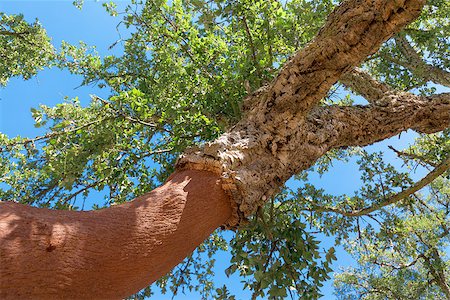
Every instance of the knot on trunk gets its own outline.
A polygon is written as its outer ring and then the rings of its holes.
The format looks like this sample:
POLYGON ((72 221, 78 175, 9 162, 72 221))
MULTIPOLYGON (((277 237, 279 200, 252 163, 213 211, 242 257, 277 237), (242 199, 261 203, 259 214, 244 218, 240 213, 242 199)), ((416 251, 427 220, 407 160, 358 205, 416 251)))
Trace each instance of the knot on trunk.
POLYGON ((274 193, 274 187, 271 187, 271 180, 266 179, 267 174, 273 174, 273 162, 270 163, 274 158, 265 148, 264 138, 258 130, 249 130, 247 126, 246 131, 236 130, 224 134, 213 142, 207 143, 199 147, 189 149, 182 155, 179 158, 176 165, 177 170, 193 169, 213 172, 221 177, 222 188, 226 192, 230 199, 233 211, 232 216, 223 226, 227 228, 236 228, 241 224, 247 221, 248 217, 255 213, 259 206, 263 205, 268 197, 274 193))

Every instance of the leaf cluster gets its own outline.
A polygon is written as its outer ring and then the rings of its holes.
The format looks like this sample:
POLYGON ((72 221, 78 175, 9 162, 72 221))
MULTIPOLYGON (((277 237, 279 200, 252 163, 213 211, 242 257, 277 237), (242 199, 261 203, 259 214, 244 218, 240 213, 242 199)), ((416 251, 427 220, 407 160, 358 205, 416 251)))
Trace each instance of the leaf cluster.
POLYGON ((26 22, 23 15, 6 15, 0 11, 0 86, 5 86, 10 78, 16 76, 20 76, 26 80, 37 74, 39 70, 51 65, 54 58, 55 52, 50 39, 47 35, 45 30, 37 20, 32 23, 26 22))

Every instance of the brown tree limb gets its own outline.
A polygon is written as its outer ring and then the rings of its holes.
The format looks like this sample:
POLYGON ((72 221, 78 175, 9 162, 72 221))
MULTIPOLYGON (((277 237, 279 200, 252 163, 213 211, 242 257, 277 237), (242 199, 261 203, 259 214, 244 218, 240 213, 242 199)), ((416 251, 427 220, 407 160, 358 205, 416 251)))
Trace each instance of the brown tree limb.
POLYGON ((359 68, 354 68, 341 76, 340 81, 346 87, 365 98, 369 103, 374 104, 378 103, 386 94, 390 92, 394 92, 394 90, 386 84, 378 81, 371 77, 368 73, 363 70, 359 68))
POLYGON ((398 63, 407 68, 413 73, 418 76, 434 83, 450 87, 450 72, 444 70, 440 68, 427 63, 423 59, 416 51, 406 38, 405 36, 400 34, 395 36, 395 41, 398 48, 405 58, 398 63))
POLYGON ((390 104, 385 106, 377 106, 373 105, 363 106, 349 106, 345 107, 337 106, 332 106, 317 108, 308 118, 308 128, 317 135, 331 148, 335 148, 351 146, 366 146, 382 140, 396 135, 408 129, 412 129, 424 133, 433 133, 438 132, 450 127, 450 93, 434 95, 430 97, 418 96, 406 92, 402 92, 395 95, 391 95, 389 99, 390 104))
POLYGON ((297 99, 295 109, 305 115, 312 107, 316 106, 328 91, 331 85, 335 83, 344 72, 357 65, 370 55, 376 52, 382 43, 401 30, 412 19, 417 17, 424 2, 420 1, 407 1, 403 2, 385 1, 346 1, 330 14, 327 21, 313 41, 291 58, 283 67, 268 89, 267 98, 262 103, 264 110, 270 113, 278 114, 284 110, 293 108, 292 98, 297 99))

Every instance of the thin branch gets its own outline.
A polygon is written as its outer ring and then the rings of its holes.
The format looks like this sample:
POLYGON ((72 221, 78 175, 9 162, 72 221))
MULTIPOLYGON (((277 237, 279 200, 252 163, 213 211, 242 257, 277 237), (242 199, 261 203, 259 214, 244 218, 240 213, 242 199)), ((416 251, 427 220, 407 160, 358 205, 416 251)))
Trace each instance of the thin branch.
POLYGON ((255 67, 257 71, 257 76, 260 77, 261 77, 261 75, 258 60, 257 62, 256 50, 254 44, 253 38, 249 29, 246 17, 245 18, 245 14, 242 18, 242 22, 243 22, 246 33, 249 40, 250 50, 251 48, 252 59, 255 67))
POLYGON ((446 71, 442 69, 427 63, 421 57, 416 51, 406 38, 405 36, 401 35, 396 35, 395 38, 396 45, 403 55, 405 59, 400 62, 400 66, 401 65, 409 69, 413 73, 429 81, 449 87, 450 87, 450 72, 446 71))
POLYGON ((317 212, 332 212, 340 214, 344 216, 351 217, 357 217, 369 214, 386 206, 396 203, 418 191, 427 185, 450 168, 450 154, 443 162, 432 171, 425 176, 424 178, 417 182, 409 188, 400 192, 389 198, 379 203, 372 206, 357 210, 351 211, 344 211, 337 208, 325 207, 314 207, 310 210, 317 212))
POLYGON ((374 261, 374 264, 378 265, 382 267, 388 267, 397 270, 408 268, 416 264, 419 260, 419 259, 424 258, 424 254, 421 253, 413 260, 408 263, 404 263, 396 265, 391 264, 382 262, 374 261))
MULTIPOLYGON (((188 42, 185 38, 178 33, 178 26, 168 18, 162 10, 163 9, 159 8, 159 11, 162 18, 169 24, 170 24, 173 29, 175 34, 180 37, 183 43, 179 43, 181 49, 185 51, 185 52, 198 67, 212 80, 214 79, 214 78, 210 72, 204 67, 204 64, 198 63, 196 59, 195 59, 188 42)), ((175 42, 177 42, 176 40, 172 38, 175 42)))
MULTIPOLYGON (((430 271, 433 276, 435 281, 441 289, 444 294, 450 299, 450 287, 448 283, 446 278, 444 269, 445 264, 442 260, 437 249, 433 247, 430 247, 431 253, 431 257, 424 256, 426 266, 428 267, 430 271)), ((424 243, 425 245, 429 246, 428 244, 424 243)))
POLYGON ((423 165, 428 165, 433 167, 437 167, 439 165, 431 161, 425 157, 417 154, 411 153, 406 152, 395 149, 393 146, 389 145, 388 148, 395 152, 399 157, 405 157, 410 159, 417 160, 423 165))
POLYGON ((186 272, 187 270, 187 269, 192 262, 192 253, 188 258, 183 267, 184 268, 178 267, 179 273, 177 280, 176 279, 177 284, 175 285, 175 289, 171 292, 173 292, 173 296, 172 299, 177 295, 179 287, 184 283, 189 283, 185 281, 185 275, 190 274, 190 272, 186 272))
MULTIPOLYGON (((100 123, 110 118, 104 118, 102 119, 97 119, 93 121, 87 123, 80 126, 68 129, 67 128, 63 130, 51 132, 42 136, 39 136, 34 138, 28 139, 24 139, 20 141, 9 144, 6 146, 18 145, 34 144, 35 142, 48 139, 66 134, 72 133, 90 126, 96 124, 100 123)), ((4 148, 0 148, 0 152, 6 151, 6 147, 4 148)))
POLYGON ((61 201, 62 203, 66 203, 78 195, 88 190, 97 186, 101 183, 107 179, 107 177, 104 178, 93 182, 85 186, 74 193, 69 195, 62 200, 61 201))
POLYGON ((39 43, 31 39, 27 39, 26 36, 31 34, 38 35, 42 33, 38 32, 29 32, 31 31, 18 32, 7 30, 1 30, 0 32, 0 36, 10 36, 14 38, 18 38, 22 40, 24 42, 32 46, 39 47, 41 47, 44 52, 44 53, 48 53, 53 54, 53 52, 52 51, 48 52, 48 50, 39 43))
POLYGON ((4 30, 0 30, 0 35, 9 36, 11 36, 23 38, 24 34, 25 35, 31 34, 31 32, 17 32, 4 30))
MULTIPOLYGON (((154 128, 158 126, 157 125, 153 123, 150 123, 146 121, 134 118, 128 115, 122 111, 121 110, 113 109, 110 107, 109 107, 112 111, 123 117, 123 118, 132 122, 141 124, 142 125, 154 128)), ((93 99, 97 99, 106 105, 111 105, 111 103, 104 99, 96 95, 92 95, 93 99)))

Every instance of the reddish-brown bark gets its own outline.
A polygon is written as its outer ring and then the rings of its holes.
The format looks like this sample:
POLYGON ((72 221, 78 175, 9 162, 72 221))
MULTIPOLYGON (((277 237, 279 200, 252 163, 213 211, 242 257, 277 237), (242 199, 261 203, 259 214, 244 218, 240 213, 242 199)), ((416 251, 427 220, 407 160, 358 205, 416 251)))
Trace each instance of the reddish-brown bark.
POLYGON ((139 290, 168 272, 191 252, 218 227, 225 222, 231 213, 230 202, 219 185, 219 177, 213 173, 193 170, 176 173, 161 187, 126 204, 96 211, 82 212, 47 210, 11 203, 0 203, 0 299, 118 299, 123 298, 139 290))

